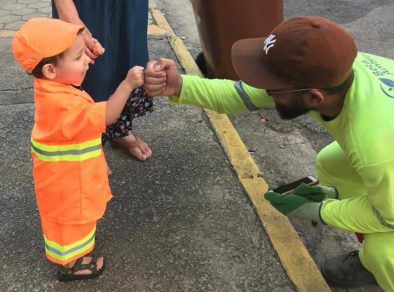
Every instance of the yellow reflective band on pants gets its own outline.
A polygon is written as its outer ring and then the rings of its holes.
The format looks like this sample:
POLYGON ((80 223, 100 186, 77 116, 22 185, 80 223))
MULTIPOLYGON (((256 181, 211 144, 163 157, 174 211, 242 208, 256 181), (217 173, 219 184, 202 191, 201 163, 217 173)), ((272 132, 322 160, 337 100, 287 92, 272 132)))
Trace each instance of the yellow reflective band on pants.
POLYGON ((101 153, 101 137, 96 139, 88 141, 82 143, 65 145, 49 145, 43 144, 31 139, 31 150, 40 160, 45 161, 81 161, 86 160, 90 158, 99 156, 101 153))
POLYGON ((47 255, 57 260, 59 263, 64 262, 68 262, 71 258, 80 257, 77 255, 82 255, 86 254, 86 251, 90 250, 95 243, 95 235, 96 227, 94 227, 92 231, 87 235, 83 238, 71 244, 66 245, 62 246, 62 245, 53 241, 47 239, 44 233, 45 246, 45 250, 47 255))

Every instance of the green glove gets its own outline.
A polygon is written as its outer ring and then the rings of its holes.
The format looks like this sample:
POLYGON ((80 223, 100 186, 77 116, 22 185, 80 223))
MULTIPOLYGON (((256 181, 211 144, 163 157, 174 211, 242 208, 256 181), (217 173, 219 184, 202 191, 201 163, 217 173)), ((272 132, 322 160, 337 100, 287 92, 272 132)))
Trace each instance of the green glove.
POLYGON ((291 193, 294 194, 299 195, 308 199, 315 202, 320 202, 327 198, 331 198, 336 199, 338 198, 338 193, 335 187, 329 186, 311 186, 307 184, 303 183, 302 183, 294 189, 291 193))
POLYGON ((314 195, 308 194, 304 196, 295 194, 292 192, 285 194, 276 193, 271 190, 264 195, 267 200, 279 211, 283 214, 287 216, 292 218, 307 219, 312 220, 312 222, 321 222, 320 215, 320 208, 321 202, 324 198, 323 194, 314 195), (314 200, 309 199, 308 196, 313 197, 314 200))

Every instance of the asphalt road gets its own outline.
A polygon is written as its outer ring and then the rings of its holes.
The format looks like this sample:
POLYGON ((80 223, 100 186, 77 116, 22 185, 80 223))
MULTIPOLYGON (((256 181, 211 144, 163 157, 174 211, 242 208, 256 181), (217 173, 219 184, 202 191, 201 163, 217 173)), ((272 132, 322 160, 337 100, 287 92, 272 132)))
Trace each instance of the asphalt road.
MULTIPOLYGON (((10 37, 1 37, 0 42, 0 57, 3 70, 0 80, 0 110, 2 118, 0 125, 1 158, 0 173, 2 190, 0 209, 0 244, 2 263, 0 267, 0 291, 178 291, 192 290, 207 291, 290 291, 294 290, 278 260, 251 205, 239 184, 216 138, 200 110, 193 107, 174 107, 161 100, 157 100, 155 113, 136 122, 136 134, 149 142, 154 152, 153 159, 146 163, 140 163, 131 159, 121 150, 107 147, 106 152, 114 173, 111 182, 115 196, 109 205, 106 215, 99 225, 97 251, 105 253, 109 259, 109 267, 104 277, 98 280, 62 285, 54 279, 55 268, 46 261, 42 253, 42 241, 39 220, 34 200, 29 149, 29 134, 33 118, 32 90, 31 81, 14 62, 9 50, 10 37)), ((252 114, 232 116, 232 121, 249 149, 254 150, 253 156, 269 184, 314 173, 313 163, 315 152, 331 140, 323 130, 307 118, 298 119, 296 123, 280 121, 272 110, 252 114), (260 115, 266 120, 263 124, 260 115)), ((306 1, 285 1, 285 15, 319 14, 328 16, 344 25, 355 35, 361 50, 394 58, 393 39, 394 9, 392 1, 306 1)), ((358 247, 353 237, 341 232, 323 227, 313 228, 303 222, 292 222, 317 263, 333 255, 358 247)), ((200 47, 192 9, 188 2, 183 0, 155 0, 178 35, 183 38, 190 52, 195 55, 200 51, 200 47)), ((151 57, 174 57, 165 38, 150 38, 151 57)), ((1 0, 0 16, 3 20, 8 17, 7 5, 18 1, 1 0)), ((36 0, 43 13, 47 13, 48 0, 36 0)))

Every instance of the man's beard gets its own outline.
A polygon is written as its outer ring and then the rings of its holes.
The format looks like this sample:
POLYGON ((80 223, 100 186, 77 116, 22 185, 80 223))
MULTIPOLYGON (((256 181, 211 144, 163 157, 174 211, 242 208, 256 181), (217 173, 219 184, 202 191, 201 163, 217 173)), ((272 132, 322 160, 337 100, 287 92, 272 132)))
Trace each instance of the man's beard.
POLYGON ((293 119, 307 113, 311 110, 302 102, 301 98, 296 97, 294 101, 292 104, 284 106, 283 105, 275 104, 276 110, 282 119, 289 120, 289 119, 293 119))

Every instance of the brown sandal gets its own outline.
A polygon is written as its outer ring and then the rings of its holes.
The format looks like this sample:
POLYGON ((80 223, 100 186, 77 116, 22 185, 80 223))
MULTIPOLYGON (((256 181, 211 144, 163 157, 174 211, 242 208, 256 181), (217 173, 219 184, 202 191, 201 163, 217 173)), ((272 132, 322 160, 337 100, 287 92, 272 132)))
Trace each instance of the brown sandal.
POLYGON ((83 259, 86 257, 82 257, 77 259, 73 267, 69 268, 64 266, 60 266, 57 273, 57 277, 59 281, 72 281, 77 280, 90 279, 95 278, 101 275, 105 269, 105 260, 103 257, 103 266, 97 271, 97 263, 98 257, 92 257, 91 261, 87 264, 83 264, 83 259), (74 274, 83 270, 88 270, 92 272, 89 274, 74 274))

